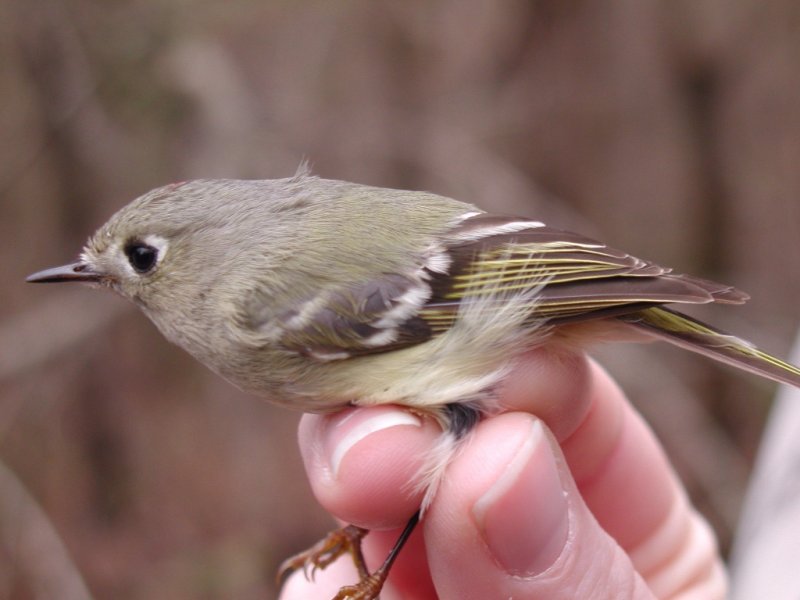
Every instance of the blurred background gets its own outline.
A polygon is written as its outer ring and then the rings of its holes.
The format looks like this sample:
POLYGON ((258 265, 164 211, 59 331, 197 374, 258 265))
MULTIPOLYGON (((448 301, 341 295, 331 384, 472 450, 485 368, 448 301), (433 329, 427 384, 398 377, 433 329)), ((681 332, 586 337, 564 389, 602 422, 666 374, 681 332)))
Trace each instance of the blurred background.
MULTIPOLYGON (((793 0, 531 1, 355 1, 0 0, 0 267, 0 599, 255 599, 275 596, 272 574, 281 559, 313 542, 332 523, 315 504, 303 476, 294 437, 298 417, 235 390, 163 340, 143 316, 119 298, 83 288, 25 286, 27 273, 75 259, 85 238, 117 208, 148 189, 177 180, 201 177, 269 178, 290 176, 305 158, 319 175, 377 185, 434 191, 501 212, 536 216, 552 225, 581 230, 644 258, 738 286, 754 295, 746 307, 693 311, 777 353, 786 353, 800 319, 800 12, 793 0)), ((596 356, 614 372, 663 441, 690 493, 728 548, 774 386, 661 345, 598 349, 596 356)))

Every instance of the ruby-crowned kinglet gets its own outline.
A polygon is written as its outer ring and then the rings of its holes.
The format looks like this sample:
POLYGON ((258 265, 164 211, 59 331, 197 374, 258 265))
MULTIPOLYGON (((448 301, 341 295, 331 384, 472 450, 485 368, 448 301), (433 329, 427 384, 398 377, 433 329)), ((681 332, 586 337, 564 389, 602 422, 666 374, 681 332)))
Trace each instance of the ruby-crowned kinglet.
MULTIPOLYGON (((28 282, 82 281, 110 288, 138 304, 167 338, 240 387, 265 396, 274 402, 303 411, 331 411, 350 405, 401 404, 431 415, 441 422, 452 449, 482 414, 494 411, 492 391, 522 351, 538 346, 576 350, 599 336, 610 339, 634 329, 777 381, 800 386, 800 369, 760 351, 751 344, 662 306, 666 304, 743 303, 747 295, 729 286, 676 273, 583 236, 553 229, 530 219, 488 214, 466 203, 428 193, 391 190, 317 178, 302 169, 292 178, 260 181, 202 180, 177 183, 151 191, 119 211, 90 238, 78 262, 30 275, 28 282)), ((370 584, 361 564, 362 585, 338 597, 375 598, 391 560, 370 584)), ((339 538, 302 557, 313 565, 325 564, 339 538)), ((348 528, 337 534, 357 545, 363 530, 348 528)))

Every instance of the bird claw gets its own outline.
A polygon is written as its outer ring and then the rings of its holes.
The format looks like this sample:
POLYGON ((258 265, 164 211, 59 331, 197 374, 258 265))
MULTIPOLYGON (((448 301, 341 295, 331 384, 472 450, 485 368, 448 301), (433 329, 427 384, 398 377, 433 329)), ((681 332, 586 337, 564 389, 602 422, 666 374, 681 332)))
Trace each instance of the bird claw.
MULTIPOLYGON (((299 553, 287 559, 280 565, 277 576, 279 582, 291 573, 297 570, 302 569, 306 579, 313 582, 317 570, 323 570, 344 554, 349 553, 352 557, 361 579, 365 581, 370 578, 361 549, 361 540, 369 531, 351 524, 343 528, 331 532, 323 539, 307 550, 299 553)), ((364 596, 353 596, 360 600, 364 596)), ((342 598, 349 598, 349 596, 342 596, 342 598)))
POLYGON ((366 578, 362 578, 357 584, 349 586, 342 587, 332 600, 376 600, 386 580, 387 573, 385 569, 380 569, 366 578))

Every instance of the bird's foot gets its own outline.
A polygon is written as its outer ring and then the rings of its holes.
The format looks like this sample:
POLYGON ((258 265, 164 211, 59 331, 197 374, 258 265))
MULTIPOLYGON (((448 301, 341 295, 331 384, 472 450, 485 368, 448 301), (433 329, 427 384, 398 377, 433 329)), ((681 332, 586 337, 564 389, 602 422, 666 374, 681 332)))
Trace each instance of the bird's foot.
POLYGON ((349 525, 340 529, 331 532, 323 539, 307 550, 299 553, 284 561, 278 569, 278 581, 282 580, 290 573, 302 568, 306 579, 313 581, 317 570, 324 569, 341 556, 348 553, 352 556, 355 565, 362 580, 368 579, 369 575, 361 548, 361 540, 370 531, 353 525, 349 525))

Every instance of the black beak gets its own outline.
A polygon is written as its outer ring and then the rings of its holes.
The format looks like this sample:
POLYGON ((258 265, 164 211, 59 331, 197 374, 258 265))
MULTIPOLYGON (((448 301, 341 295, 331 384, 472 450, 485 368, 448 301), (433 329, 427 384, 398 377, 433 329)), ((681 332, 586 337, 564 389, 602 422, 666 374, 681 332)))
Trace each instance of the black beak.
POLYGON ((89 265, 83 262, 78 262, 70 264, 43 270, 28 276, 26 282, 40 283, 63 282, 98 282, 104 278, 104 274, 92 270, 89 265))

